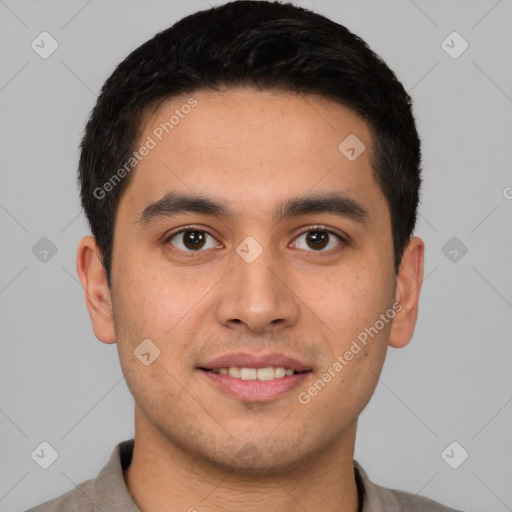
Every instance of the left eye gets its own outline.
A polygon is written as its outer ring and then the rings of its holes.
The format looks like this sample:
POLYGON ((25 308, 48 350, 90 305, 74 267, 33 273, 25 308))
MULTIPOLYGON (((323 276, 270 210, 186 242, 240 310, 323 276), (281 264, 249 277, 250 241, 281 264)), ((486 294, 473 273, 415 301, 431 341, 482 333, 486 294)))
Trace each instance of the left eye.
POLYGON ((207 232, 199 230, 184 230, 174 234, 167 239, 173 246, 185 251, 197 251, 204 249, 214 248, 218 242, 207 232), (177 243, 171 242, 175 239, 177 239, 177 243), (211 239, 208 246, 208 238, 211 239))
POLYGON ((316 251, 322 251, 331 249, 337 246, 341 242, 343 241, 341 237, 335 233, 329 230, 315 229, 304 232, 300 235, 292 242, 295 248, 308 250, 308 248, 312 248, 316 251), (332 237, 338 238, 338 244, 333 245, 332 237), (302 238, 305 242, 300 242, 302 238))

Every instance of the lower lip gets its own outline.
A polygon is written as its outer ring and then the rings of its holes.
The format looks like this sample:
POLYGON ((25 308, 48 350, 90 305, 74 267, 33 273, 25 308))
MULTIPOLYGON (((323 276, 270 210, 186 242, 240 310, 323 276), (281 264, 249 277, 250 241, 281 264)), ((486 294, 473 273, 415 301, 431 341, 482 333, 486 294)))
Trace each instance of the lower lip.
POLYGON ((226 375, 204 370, 199 370, 224 392, 241 400, 256 402, 262 402, 276 399, 280 397, 303 382, 311 373, 311 371, 293 374, 293 375, 266 381, 252 380, 243 380, 226 375))

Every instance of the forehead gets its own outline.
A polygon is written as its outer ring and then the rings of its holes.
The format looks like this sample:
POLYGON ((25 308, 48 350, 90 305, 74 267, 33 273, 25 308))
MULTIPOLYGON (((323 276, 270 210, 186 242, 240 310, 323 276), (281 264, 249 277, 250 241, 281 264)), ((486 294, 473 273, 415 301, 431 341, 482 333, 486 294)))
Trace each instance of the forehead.
POLYGON ((375 180, 372 166, 373 154, 371 131, 365 121, 348 108, 338 103, 316 95, 288 93, 239 88, 218 92, 202 91, 166 100, 153 112, 144 119, 137 148, 150 147, 136 167, 121 203, 128 204, 134 215, 139 214, 148 203, 156 201, 166 193, 177 190, 191 194, 207 195, 229 203, 235 211, 275 212, 274 205, 308 193, 324 194, 335 190, 369 205, 386 202, 375 180))

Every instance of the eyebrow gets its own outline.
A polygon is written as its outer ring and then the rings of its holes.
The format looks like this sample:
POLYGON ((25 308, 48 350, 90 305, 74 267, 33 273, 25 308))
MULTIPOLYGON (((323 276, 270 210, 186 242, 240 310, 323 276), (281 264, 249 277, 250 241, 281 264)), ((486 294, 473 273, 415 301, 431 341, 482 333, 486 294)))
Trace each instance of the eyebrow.
MULTIPOLYGON (((277 223, 289 218, 316 213, 327 213, 349 219, 362 224, 367 222, 369 215, 367 210, 358 202, 342 193, 323 194, 292 198, 276 206, 273 215, 273 219, 277 223)), ((228 221, 237 214, 224 204, 212 198, 198 195, 187 195, 170 192, 160 199, 144 208, 141 214, 135 222, 141 226, 146 226, 159 219, 166 218, 185 213, 198 213, 218 217, 228 221)))

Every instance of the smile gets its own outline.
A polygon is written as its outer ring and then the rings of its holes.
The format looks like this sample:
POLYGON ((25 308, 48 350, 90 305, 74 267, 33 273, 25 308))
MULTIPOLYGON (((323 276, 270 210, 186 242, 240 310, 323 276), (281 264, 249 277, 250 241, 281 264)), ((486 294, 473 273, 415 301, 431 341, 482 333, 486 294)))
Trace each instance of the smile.
POLYGON ((220 368, 216 370, 210 370, 223 375, 228 375, 234 378, 245 380, 255 380, 266 381, 293 375, 295 370, 282 367, 276 367, 270 366, 259 368, 255 368, 231 366, 227 368, 220 368))
POLYGON ((214 385, 215 389, 230 397, 245 401, 262 402, 273 400, 280 398, 303 382, 312 372, 308 370, 300 372, 282 367, 266 367, 258 368, 231 367, 227 368, 220 368, 216 370, 201 368, 199 369, 206 378, 214 385))

